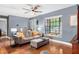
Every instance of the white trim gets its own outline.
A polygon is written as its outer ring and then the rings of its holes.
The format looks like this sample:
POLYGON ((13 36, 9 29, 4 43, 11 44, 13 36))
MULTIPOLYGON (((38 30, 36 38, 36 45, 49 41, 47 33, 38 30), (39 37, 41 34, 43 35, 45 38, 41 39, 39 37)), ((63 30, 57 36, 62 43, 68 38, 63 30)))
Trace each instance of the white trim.
POLYGON ((53 39, 50 39, 50 41, 58 43, 67 45, 72 47, 72 44, 67 42, 57 40, 53 39))
POLYGON ((53 16, 47 17, 44 19, 49 19, 61 17, 64 15, 57 15, 59 16, 53 16))

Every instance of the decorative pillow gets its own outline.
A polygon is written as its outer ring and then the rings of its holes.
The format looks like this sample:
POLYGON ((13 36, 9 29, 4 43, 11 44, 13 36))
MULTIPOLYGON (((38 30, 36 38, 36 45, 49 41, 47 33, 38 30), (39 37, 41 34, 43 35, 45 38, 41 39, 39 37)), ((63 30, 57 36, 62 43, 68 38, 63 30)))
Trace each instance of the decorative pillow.
POLYGON ((32 34, 32 36, 35 36, 41 34, 39 32, 33 31, 32 34))
POLYGON ((23 32, 17 32, 17 37, 22 38, 22 39, 25 38, 25 37, 23 32))

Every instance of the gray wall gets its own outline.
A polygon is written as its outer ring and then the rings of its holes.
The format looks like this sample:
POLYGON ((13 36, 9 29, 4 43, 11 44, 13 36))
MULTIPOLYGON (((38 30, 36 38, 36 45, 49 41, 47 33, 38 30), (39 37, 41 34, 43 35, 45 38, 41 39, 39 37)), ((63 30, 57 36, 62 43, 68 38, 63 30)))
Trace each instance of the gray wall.
POLYGON ((8 28, 9 26, 8 31, 8 35, 10 36, 11 35, 10 30, 10 28, 17 28, 17 26, 15 25, 19 24, 19 27, 28 27, 28 19, 26 18, 15 16, 11 16, 10 14, 9 18, 8 22, 9 22, 8 26, 9 24, 8 28))
MULTIPOLYGON (((73 15, 77 14, 77 5, 74 6, 66 8, 56 11, 46 14, 42 15, 41 15, 30 19, 35 19, 39 20, 39 26, 44 26, 44 22, 45 21, 47 20, 45 18, 49 17, 62 15, 62 38, 55 38, 55 39, 67 42, 69 42, 77 32, 77 27, 75 26, 76 27, 71 27, 70 24, 70 16, 73 15)), ((44 32, 44 27, 43 28, 42 32, 44 32)), ((53 8, 55 7, 50 7, 53 8)))

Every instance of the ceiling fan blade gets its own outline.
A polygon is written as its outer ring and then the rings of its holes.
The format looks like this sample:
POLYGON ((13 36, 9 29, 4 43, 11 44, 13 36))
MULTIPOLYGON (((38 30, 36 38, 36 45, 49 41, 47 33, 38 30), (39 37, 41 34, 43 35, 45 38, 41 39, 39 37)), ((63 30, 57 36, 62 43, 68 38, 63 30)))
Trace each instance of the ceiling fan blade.
POLYGON ((36 7, 40 7, 40 5, 36 5, 36 7))
POLYGON ((33 9, 33 10, 37 10, 40 6, 41 5, 36 5, 33 9))
POLYGON ((31 11, 29 9, 23 8, 21 9, 31 11))
POLYGON ((35 11, 33 12, 37 12, 41 13, 43 11, 35 11))

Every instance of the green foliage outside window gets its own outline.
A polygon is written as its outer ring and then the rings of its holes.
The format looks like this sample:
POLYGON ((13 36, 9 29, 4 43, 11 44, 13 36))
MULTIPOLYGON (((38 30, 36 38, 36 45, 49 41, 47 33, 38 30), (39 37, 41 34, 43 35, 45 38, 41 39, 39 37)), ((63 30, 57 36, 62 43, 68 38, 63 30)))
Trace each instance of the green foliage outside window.
POLYGON ((56 33, 60 33, 60 29, 61 19, 60 17, 57 18, 47 19, 47 26, 48 26, 46 30, 48 30, 48 33, 52 33, 50 32, 56 33))

